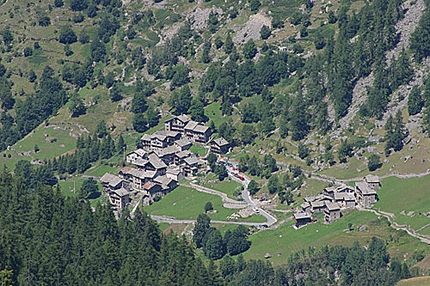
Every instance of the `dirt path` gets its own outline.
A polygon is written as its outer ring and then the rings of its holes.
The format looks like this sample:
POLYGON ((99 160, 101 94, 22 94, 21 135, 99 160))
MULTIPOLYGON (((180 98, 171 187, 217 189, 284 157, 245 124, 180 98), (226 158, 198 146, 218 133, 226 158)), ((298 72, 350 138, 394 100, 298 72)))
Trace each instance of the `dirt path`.
POLYGON ((223 207, 231 209, 238 209, 245 208, 249 205, 245 202, 242 202, 234 200, 228 197, 225 193, 212 189, 205 187, 192 183, 190 183, 190 186, 197 190, 201 192, 210 193, 208 194, 216 195, 221 197, 223 203, 223 207))
POLYGON ((390 222, 390 226, 395 229, 397 230, 401 230, 405 231, 411 236, 416 238, 425 243, 430 244, 430 237, 419 234, 416 230, 411 229, 408 225, 401 225, 396 222, 393 220, 395 216, 395 215, 391 213, 383 212, 372 209, 365 209, 356 207, 361 211, 366 211, 375 213, 376 215, 385 217, 390 222))

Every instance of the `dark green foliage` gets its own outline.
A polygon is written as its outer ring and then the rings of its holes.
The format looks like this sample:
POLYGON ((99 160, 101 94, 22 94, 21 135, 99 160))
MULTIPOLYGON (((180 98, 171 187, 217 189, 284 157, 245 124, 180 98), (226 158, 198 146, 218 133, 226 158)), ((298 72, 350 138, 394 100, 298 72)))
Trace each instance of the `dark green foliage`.
POLYGON ((409 115, 414 115, 420 113, 424 105, 424 103, 423 99, 421 95, 421 92, 418 86, 415 85, 412 89, 409 96, 407 106, 408 104, 408 111, 409 115))
POLYGON ((257 52, 257 48, 253 40, 251 38, 243 47, 243 54, 246 59, 253 59, 257 52))
POLYGON ((373 154, 369 156, 368 161, 368 167, 369 171, 374 171, 382 166, 382 164, 380 160, 380 156, 376 154, 373 154))
POLYGON ((264 25, 263 25, 260 31, 260 35, 263 40, 265 40, 269 38, 271 34, 271 30, 268 26, 264 25))
POLYGON ((10 82, 4 78, 0 78, 0 95, 1 107, 6 111, 13 108, 13 107, 15 103, 15 99, 12 94, 12 87, 11 82, 10 82))
POLYGON ((279 179, 277 175, 272 175, 269 179, 267 185, 268 189, 270 194, 274 194, 278 192, 280 190, 279 179))
POLYGON ((189 76, 188 76, 190 71, 188 67, 187 67, 182 64, 180 64, 174 68, 174 74, 171 81, 171 90, 172 90, 176 87, 180 87, 188 83, 189 81, 189 76))
POLYGON ((96 181, 91 177, 86 180, 83 183, 80 190, 79 195, 80 198, 87 198, 91 197, 96 193, 98 192, 98 188, 97 181, 96 181))
POLYGON ((157 126, 159 122, 159 113, 157 108, 153 107, 151 108, 149 108, 146 113, 146 117, 149 129, 150 128, 157 126))
POLYGON ((138 132, 141 133, 145 132, 148 129, 147 124, 148 123, 146 117, 141 113, 136 113, 133 115, 132 126, 133 124, 133 129, 138 132))
POLYGON ((63 26, 60 30, 59 41, 60 43, 65 44, 71 44, 76 42, 77 41, 77 37, 75 33, 71 27, 69 26, 63 26))
POLYGON ((82 99, 76 93, 71 96, 69 108, 72 117, 78 117, 81 115, 85 114, 86 110, 86 108, 82 99))
POLYGON ((247 145, 253 142, 253 141, 256 136, 255 131, 253 126, 249 124, 244 124, 241 129, 239 134, 240 140, 243 145, 247 145))
POLYGON ((228 174, 225 166, 221 164, 217 164, 215 167, 214 172, 218 177, 219 180, 222 181, 227 177, 228 177, 228 174))
POLYGON ((196 224, 194 228, 193 236, 193 240, 196 244, 197 248, 201 248, 203 245, 204 238, 206 234, 210 228, 210 218, 205 214, 201 214, 197 217, 197 221, 196 224))
POLYGON ((328 20, 329 24, 333 24, 337 22, 337 18, 333 11, 331 9, 328 14, 328 20))
POLYGON ((353 152, 353 146, 346 140, 342 140, 338 152, 338 156, 339 160, 341 163, 345 163, 347 161, 347 157, 351 157, 353 155, 352 150, 353 152))
POLYGON ((0 246, 0 267, 3 279, 4 268, 11 270, 7 277, 12 280, 13 285, 25 285, 27 277, 31 277, 33 283, 47 285, 172 285, 205 285, 210 278, 212 285, 223 285, 215 266, 209 270, 201 260, 195 257, 193 250, 184 239, 171 234, 166 236, 161 234, 156 223, 139 208, 132 219, 125 211, 117 222, 109 205, 98 205, 93 212, 88 202, 72 198, 64 198, 58 188, 39 186, 34 190, 27 188, 30 178, 14 177, 6 171, 0 175, 0 198, 5 204, 0 207, 0 222, 3 234, 7 239, 3 240, 0 246))
POLYGON ((204 105, 202 101, 198 98, 193 98, 190 105, 189 112, 191 116, 192 120, 200 122, 205 122, 207 119, 204 113, 204 105))
POLYGON ((175 90, 169 100, 169 104, 173 109, 173 114, 178 115, 188 113, 188 111, 191 105, 191 99, 192 101, 190 88, 186 85, 183 87, 178 91, 175 90))
POLYGON ((284 23, 281 19, 281 17, 274 15, 272 18, 271 24, 274 29, 282 28, 284 27, 284 23))
POLYGON ((248 185, 248 190, 251 195, 255 195, 258 192, 259 188, 257 182, 255 180, 251 180, 248 185))
POLYGON ((71 10, 76 11, 81 11, 87 8, 88 6, 88 0, 71 0, 70 2, 70 6, 71 10))
POLYGON ((309 156, 309 152, 310 152, 309 148, 302 143, 300 142, 298 146, 298 154, 301 159, 304 159, 308 157, 309 156))
POLYGON ((58 8, 63 6, 64 4, 63 0, 54 0, 54 6, 58 8))
POLYGON ((233 50, 234 46, 234 44, 231 37, 230 33, 228 33, 226 38, 224 46, 224 50, 226 53, 227 54, 231 54, 233 50))
POLYGON ((207 160, 210 168, 211 168, 212 172, 216 171, 215 170, 217 159, 217 155, 213 153, 211 153, 207 156, 207 160))
POLYGON ((226 232, 226 233, 224 237, 224 243, 226 246, 228 253, 232 256, 237 255, 244 252, 249 249, 249 248, 251 244, 247 239, 248 235, 248 231, 249 231, 245 226, 239 225, 230 233, 226 232))
POLYGON ((401 150, 404 145, 403 141, 406 137, 408 135, 405 129, 405 127, 402 121, 403 120, 400 110, 396 115, 394 119, 390 116, 387 120, 385 127, 386 133, 385 139, 386 143, 385 148, 385 155, 389 157, 392 148, 396 152, 401 150))
POLYGON ((147 97, 148 97, 153 94, 153 89, 151 83, 145 80, 141 81, 137 81, 135 92, 131 103, 131 111, 134 113, 143 113, 147 110, 148 106, 147 101, 147 97))
POLYGON ((217 36, 214 41, 214 42, 216 49, 220 49, 223 46, 224 42, 223 42, 221 37, 219 36, 217 36))
POLYGON ((292 117, 290 123, 291 127, 290 131, 292 132, 291 137, 293 140, 298 141, 304 139, 307 135, 310 129, 308 122, 309 115, 307 114, 306 109, 305 103, 302 97, 299 96, 294 99, 291 113, 292 117), (299 115, 301 116, 296 116, 299 115))
POLYGON ((118 84, 116 83, 114 83, 109 92, 109 93, 111 100, 111 101, 116 102, 122 99, 123 97, 119 88, 118 84))
MULTIPOLYGON (((103 43, 98 39, 94 39, 96 40, 93 40, 90 47, 91 51, 91 60, 97 62, 104 61, 106 54, 106 49, 104 43, 103 43)), ((81 41, 88 42, 86 34, 82 35, 83 31, 80 36, 80 41, 83 42, 81 41)))
POLYGON ((84 21, 84 15, 80 13, 79 14, 75 14, 73 17, 73 19, 72 19, 74 23, 80 23, 84 21))
POLYGON ((40 17, 38 21, 39 26, 41 26, 45 27, 50 25, 51 23, 51 21, 49 17, 47 16, 42 16, 44 17, 40 17))
POLYGON ((216 13, 212 10, 209 15, 208 23, 208 27, 209 31, 213 34, 216 32, 219 21, 218 22, 218 17, 217 13, 216 13))
POLYGON ((215 260, 219 259, 223 257, 225 253, 224 250, 223 239, 221 234, 219 230, 216 229, 209 232, 207 240, 203 248, 204 253, 206 257, 210 259, 215 260))
POLYGON ((204 205, 204 209, 205 213, 206 213, 213 210, 213 206, 211 202, 206 202, 205 207, 204 205))
POLYGON ((8 29, 10 28, 8 28, 4 29, 1 33, 2 37, 3 37, 3 41, 6 46, 11 45, 14 39, 14 38, 10 30, 8 29))
POLYGON ((424 58, 430 55, 430 11, 429 6, 426 0, 426 8, 423 14, 420 19, 418 27, 415 30, 411 35, 410 41, 411 45, 410 47, 414 52, 416 60, 420 62, 424 58))
POLYGON ((204 43, 202 55, 201 61, 204 63, 210 63, 212 59, 211 58, 209 54, 210 52, 211 47, 211 43, 208 41, 204 43))
POLYGON ((253 13, 257 13, 261 5, 260 1, 258 0, 249 0, 249 2, 250 8, 253 13))

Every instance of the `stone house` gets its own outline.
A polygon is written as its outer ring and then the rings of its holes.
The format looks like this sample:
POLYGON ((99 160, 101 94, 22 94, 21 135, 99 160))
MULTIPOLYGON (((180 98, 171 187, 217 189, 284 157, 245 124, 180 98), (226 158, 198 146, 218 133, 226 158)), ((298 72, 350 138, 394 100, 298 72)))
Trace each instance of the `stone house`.
POLYGON ((230 145, 228 141, 221 137, 211 141, 210 144, 210 151, 213 153, 220 155, 226 154, 229 151, 230 145))
POLYGON ((301 227, 313 221, 312 220, 311 215, 308 213, 302 212, 298 212, 300 213, 295 213, 293 216, 295 223, 295 225, 294 225, 296 229, 301 227))
POLYGON ((371 187, 365 182, 356 182, 355 185, 355 189, 356 199, 357 201, 361 206, 365 208, 369 208, 373 206, 373 204, 377 202, 377 194, 376 190, 371 187))
POLYGON ((326 202, 326 207, 324 211, 324 218, 327 223, 331 223, 339 219, 340 219, 341 214, 339 205, 336 203, 330 202, 326 202))

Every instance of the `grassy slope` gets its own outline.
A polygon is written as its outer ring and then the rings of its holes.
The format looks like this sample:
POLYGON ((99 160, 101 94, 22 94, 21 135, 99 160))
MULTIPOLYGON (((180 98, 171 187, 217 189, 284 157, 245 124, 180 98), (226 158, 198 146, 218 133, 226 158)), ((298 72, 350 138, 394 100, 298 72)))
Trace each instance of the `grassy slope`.
POLYGON ((397 286, 425 286, 430 285, 430 277, 428 276, 424 276, 426 277, 416 277, 399 281, 397 284, 397 286))
POLYGON ((409 224, 413 229, 417 229, 425 225, 430 223, 430 219, 424 214, 430 211, 430 199, 427 188, 424 186, 428 186, 430 182, 430 176, 425 176, 425 177, 409 179, 401 179, 394 177, 387 178, 382 181, 382 188, 378 191, 379 201, 375 204, 374 208, 393 213, 396 215, 395 221, 401 224, 409 224), (406 213, 413 211, 414 217, 400 214, 403 210, 406 213))
POLYGON ((388 242, 388 248, 391 255, 398 256, 405 252, 424 251, 428 251, 426 244, 421 243, 404 233, 397 232, 387 225, 385 220, 378 220, 373 213, 356 211, 329 225, 323 224, 319 222, 308 225, 298 230, 292 229, 292 222, 287 223, 274 230, 265 230, 251 236, 250 239, 252 243, 250 250, 245 253, 245 258, 250 259, 262 259, 265 253, 269 252, 272 256, 271 261, 276 265, 284 263, 289 255, 302 249, 306 249, 310 246, 315 247, 318 249, 325 245, 330 245, 339 244, 348 246, 352 245, 354 241, 358 241, 362 244, 366 244, 369 239, 374 236, 384 239, 388 242), (359 233, 358 229, 361 225, 366 225, 367 230, 359 233), (348 227, 349 223, 353 224, 353 230, 349 232, 348 227), (393 237, 393 242, 388 239, 389 236, 393 237))
MULTIPOLYGON (((144 210, 150 214, 155 215, 165 215, 174 217, 178 219, 196 219, 198 215, 204 212, 204 204, 209 201, 212 202, 214 209, 218 212, 209 216, 213 220, 227 220, 227 217, 236 212, 237 210, 223 208, 221 197, 200 192, 188 187, 180 186, 167 195, 161 200, 149 206, 145 206, 144 210)), ((261 216, 255 216, 244 220, 248 221, 262 222, 265 219, 261 216)))

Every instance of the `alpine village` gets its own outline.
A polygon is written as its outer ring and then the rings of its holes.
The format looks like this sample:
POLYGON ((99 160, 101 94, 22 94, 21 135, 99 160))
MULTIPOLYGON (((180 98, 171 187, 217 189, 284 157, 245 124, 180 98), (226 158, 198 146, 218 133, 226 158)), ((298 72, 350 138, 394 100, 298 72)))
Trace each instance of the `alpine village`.
POLYGON ((430 285, 430 0, 0 0, 0 285, 24 285, 233 285, 242 286, 321 285, 430 285))

